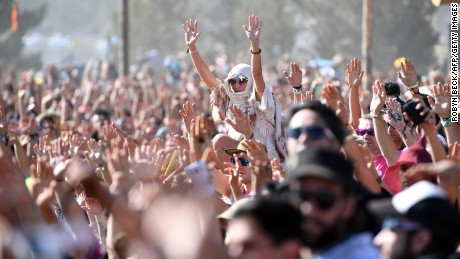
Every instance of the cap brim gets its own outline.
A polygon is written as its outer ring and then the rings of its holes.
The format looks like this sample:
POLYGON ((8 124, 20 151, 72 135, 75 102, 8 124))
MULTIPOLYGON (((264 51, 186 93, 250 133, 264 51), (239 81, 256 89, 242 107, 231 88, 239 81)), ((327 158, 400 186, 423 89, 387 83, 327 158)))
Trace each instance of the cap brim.
POLYGON ((217 216, 218 219, 228 220, 232 219, 236 211, 245 206, 251 199, 249 198, 243 198, 239 200, 238 200, 222 213, 218 215, 217 216))
POLYGON ((289 179, 293 180, 297 180, 301 178, 308 177, 316 177, 325 179, 342 183, 345 183, 346 179, 342 177, 341 177, 335 172, 326 167, 315 165, 305 165, 297 168, 288 173, 289 175, 289 179))
POLYGON ((233 148, 228 148, 230 149, 225 149, 225 151, 228 155, 233 156, 233 154, 242 153, 246 153, 247 155, 247 151, 239 149, 233 148))
POLYGON ((382 219, 388 216, 392 216, 401 215, 396 210, 392 204, 392 198, 386 198, 384 199, 377 199, 369 201, 367 205, 369 211, 379 218, 382 219))

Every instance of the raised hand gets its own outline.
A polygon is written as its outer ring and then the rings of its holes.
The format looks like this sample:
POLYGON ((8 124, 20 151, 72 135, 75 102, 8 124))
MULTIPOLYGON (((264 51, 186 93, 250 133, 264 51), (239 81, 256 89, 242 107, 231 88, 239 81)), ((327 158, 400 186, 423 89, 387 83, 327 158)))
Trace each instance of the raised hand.
POLYGON ((120 138, 124 139, 125 143, 127 144, 129 149, 128 150, 132 157, 134 154, 134 150, 137 145, 135 141, 133 139, 131 135, 127 132, 118 127, 113 121, 111 124, 111 126, 114 131, 120 138))
POLYGON ((415 165, 408 169, 405 174, 405 177, 409 179, 419 179, 422 177, 427 178, 434 178, 438 176, 447 182, 457 185, 459 182, 459 178, 458 173, 460 169, 459 164, 454 161, 445 159, 436 163, 437 164, 429 163, 423 163, 415 165))
POLYGON ((161 171, 161 164, 159 165, 156 164, 155 161, 150 158, 146 147, 142 146, 136 148, 135 152, 135 156, 132 162, 133 172, 136 178, 142 181, 148 181, 156 179, 159 175, 161 171))
POLYGON ((285 178, 286 174, 277 158, 275 158, 271 160, 272 174, 272 180, 277 182, 281 181, 285 178))
POLYGON ((391 126, 399 131, 402 131, 406 125, 402 114, 401 105, 396 99, 395 97, 385 101, 387 109, 388 122, 391 126))
POLYGON ((229 175, 228 182, 234 196, 237 197, 242 195, 240 188, 240 179, 238 171, 236 168, 236 166, 230 163, 226 162, 223 163, 229 166, 225 168, 225 172, 229 175))
POLYGON ((129 172, 129 165, 128 160, 129 156, 128 147, 126 143, 119 148, 118 147, 114 147, 113 146, 112 151, 106 150, 107 165, 109 172, 113 175, 117 173, 126 174, 130 173, 129 172))
POLYGON ((250 41, 258 41, 260 37, 260 33, 262 28, 262 20, 258 20, 260 19, 255 15, 253 14, 251 15, 250 15, 248 19, 249 21, 249 28, 246 27, 246 25, 243 25, 245 31, 247 36, 250 41))
POLYGON ((384 104, 386 99, 386 94, 384 86, 380 81, 376 80, 373 86, 373 94, 371 102, 370 107, 371 114, 376 115, 380 115, 384 104))
POLYGON ((346 80, 350 88, 359 88, 361 84, 361 82, 364 72, 361 67, 361 61, 359 60, 355 57, 356 58, 351 59, 351 65, 349 64, 346 65, 346 72, 347 70, 346 80))
POLYGON ((112 128, 117 135, 126 140, 126 139, 130 137, 130 135, 125 131, 120 128, 113 122, 112 121, 111 126, 112 128))
POLYGON ((76 200, 82 209, 91 214, 98 215, 102 213, 102 206, 100 202, 96 199, 89 197, 87 197, 85 192, 83 191, 77 198, 76 200))
POLYGON ((292 87, 297 87, 301 86, 302 82, 302 72, 299 66, 295 63, 291 63, 290 66, 290 73, 286 72, 288 71, 283 71, 283 74, 289 83, 292 87))
POLYGON ((40 136, 38 144, 35 144, 33 148, 37 157, 42 156, 47 156, 48 154, 48 150, 52 149, 51 148, 51 143, 50 139, 48 135, 45 135, 41 137, 40 136))
POLYGON ((302 98, 301 103, 310 102, 314 100, 315 100, 315 98, 312 92, 310 91, 306 91, 305 94, 304 98, 302 95, 303 100, 302 98))
POLYGON ((450 95, 449 85, 447 84, 442 85, 439 81, 438 84, 433 86, 434 100, 434 104, 432 99, 428 97, 428 99, 433 110, 436 113, 442 118, 447 118, 450 116, 451 108, 451 104, 450 100, 451 94, 450 95))
POLYGON ((198 114, 197 112, 197 108, 195 104, 188 101, 187 102, 183 104, 183 109, 178 111, 180 112, 179 113, 183 119, 187 132, 189 132, 190 134, 191 121, 196 118, 198 114))
POLYGON ((401 80, 406 86, 411 86, 417 83, 417 75, 415 69, 415 67, 411 61, 412 60, 406 59, 404 59, 404 62, 401 62, 401 68, 404 75, 401 74, 401 72, 398 72, 398 76, 401 80))
POLYGON ((333 86, 329 84, 327 84, 323 89, 321 93, 322 98, 325 100, 325 104, 331 109, 336 111, 336 113, 345 125, 348 121, 349 117, 349 111, 345 104, 344 103, 340 94, 336 87, 333 86))
POLYGON ((102 139, 106 144, 110 144, 112 140, 113 139, 117 137, 117 135, 111 125, 107 123, 104 123, 101 130, 102 139))
POLYGON ((234 105, 230 105, 230 109, 232 112, 234 118, 232 119, 226 118, 225 121, 229 124, 237 131, 245 135, 246 136, 250 136, 252 133, 251 122, 249 117, 234 105))
POLYGON ((94 162, 97 164, 101 163, 103 161, 102 158, 102 142, 101 140, 97 141, 94 139, 90 139, 87 143, 89 151, 89 158, 94 162))
POLYGON ((35 202, 38 207, 49 207, 54 198, 54 193, 56 184, 57 183, 53 181, 54 177, 53 170, 48 162, 45 157, 42 157, 37 159, 37 165, 32 165, 31 168, 32 183, 31 186, 31 194, 35 202))
POLYGON ((172 143, 182 148, 184 148, 188 149, 189 141, 186 137, 178 135, 179 134, 173 134, 171 137, 171 139, 172 143))
POLYGON ((209 136, 207 130, 207 120, 206 116, 202 114, 194 119, 191 126, 191 134, 189 140, 191 150, 194 156, 191 162, 196 161, 202 157, 205 147, 206 146, 211 146, 209 136))
POLYGON ((69 155, 70 146, 69 143, 63 140, 59 137, 51 142, 51 148, 48 152, 51 158, 52 162, 57 162, 65 160, 69 155))
POLYGON ((270 161, 268 154, 265 147, 261 142, 251 139, 249 140, 241 142, 243 146, 247 149, 248 153, 249 154, 246 154, 242 153, 241 155, 249 160, 251 164, 255 164, 257 160, 258 161, 263 164, 263 163, 267 164, 267 166, 270 161))
POLYGON ((185 42, 188 47, 192 46, 194 47, 201 33, 199 32, 198 31, 198 22, 199 21, 190 19, 185 22, 185 26, 183 23, 182 25, 185 35, 185 42))

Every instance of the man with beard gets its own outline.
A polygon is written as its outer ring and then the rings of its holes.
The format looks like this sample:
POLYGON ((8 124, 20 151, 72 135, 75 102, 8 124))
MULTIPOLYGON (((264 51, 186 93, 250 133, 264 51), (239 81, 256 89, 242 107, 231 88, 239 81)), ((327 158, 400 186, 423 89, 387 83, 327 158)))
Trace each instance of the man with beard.
POLYGON ((456 248, 458 247, 460 239, 460 216, 457 210, 449 201, 445 192, 437 186, 427 181, 420 181, 389 199, 375 201, 370 204, 370 209, 377 214, 386 216, 381 230, 374 240, 374 243, 379 247, 382 258, 394 259, 431 258, 458 258, 459 254, 455 254, 456 248))
POLYGON ((308 247, 315 258, 364 258, 369 259, 378 258, 378 252, 372 243, 372 233, 365 231, 366 215, 360 207, 361 205, 357 199, 358 186, 353 177, 353 167, 340 153, 315 147, 311 147, 291 156, 288 162, 288 179, 291 196, 299 207, 304 217, 303 231, 304 235, 304 245, 308 247))

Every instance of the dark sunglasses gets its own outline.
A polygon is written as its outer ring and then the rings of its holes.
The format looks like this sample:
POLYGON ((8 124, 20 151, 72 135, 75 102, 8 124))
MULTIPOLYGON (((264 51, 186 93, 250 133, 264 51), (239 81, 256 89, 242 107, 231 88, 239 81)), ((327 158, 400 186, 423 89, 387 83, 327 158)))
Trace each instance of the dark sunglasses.
POLYGON ((372 129, 367 129, 369 130, 363 129, 359 129, 356 131, 357 135, 362 136, 364 136, 366 133, 371 136, 374 136, 374 130, 372 129))
MULTIPOLYGON (((241 166, 247 166, 249 165, 249 161, 246 158, 242 157, 238 157, 239 162, 243 165, 241 166)), ((236 164, 236 162, 233 156, 230 159, 231 163, 236 164)))
POLYGON ((235 79, 229 79, 228 81, 230 85, 234 85, 238 80, 240 84, 244 83, 248 81, 248 79, 244 78, 239 78, 235 79))
POLYGON ((311 191, 304 189, 300 189, 299 192, 300 199, 303 201, 309 201, 314 202, 316 207, 321 210, 325 211, 331 209, 334 205, 337 199, 338 199, 337 195, 332 192, 328 191, 311 192, 311 191))
POLYGON ((334 135, 332 133, 329 129, 318 126, 308 126, 304 127, 292 128, 287 128, 286 131, 286 135, 288 138, 292 138, 297 139, 303 134, 307 134, 308 137, 314 140, 320 139, 326 136, 331 139, 335 139, 334 135))
POLYGON ((419 223, 402 217, 400 217, 390 216, 392 217, 386 217, 382 225, 382 228, 387 229, 389 229, 393 231, 403 231, 408 232, 421 230, 420 229, 424 227, 419 223))
POLYGON ((240 84, 248 81, 248 78, 243 75, 238 73, 228 80, 229 84, 231 84, 231 85, 236 83, 237 80, 238 82, 239 80, 240 84))

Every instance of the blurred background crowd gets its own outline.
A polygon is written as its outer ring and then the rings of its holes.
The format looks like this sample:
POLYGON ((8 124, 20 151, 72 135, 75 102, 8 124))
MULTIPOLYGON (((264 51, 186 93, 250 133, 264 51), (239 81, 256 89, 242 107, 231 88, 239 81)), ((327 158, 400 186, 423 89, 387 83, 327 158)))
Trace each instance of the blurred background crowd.
POLYGON ((450 5, 436 7, 429 1, 399 0, 373 1, 373 68, 369 72, 358 57, 361 47, 362 1, 248 1, 228 0, 206 1, 129 1, 129 68, 126 74, 120 73, 119 36, 120 0, 89 1, 5 0, 0 2, 0 77, 2 91, 0 102, 0 166, 3 170, 0 185, 0 254, 2 258, 399 258, 458 258, 457 247, 460 243, 460 218, 458 214, 458 200, 460 181, 460 124, 451 121, 450 108, 449 39, 450 5))

